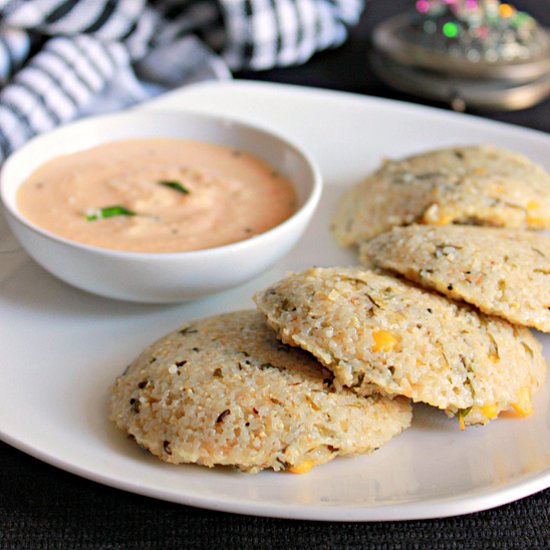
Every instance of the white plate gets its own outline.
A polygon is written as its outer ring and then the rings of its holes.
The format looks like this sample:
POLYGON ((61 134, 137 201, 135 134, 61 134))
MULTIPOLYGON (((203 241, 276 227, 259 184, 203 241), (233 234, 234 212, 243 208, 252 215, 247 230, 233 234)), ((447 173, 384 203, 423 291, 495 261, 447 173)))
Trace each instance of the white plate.
MULTIPOLYGON (((232 470, 166 465, 145 453, 114 428, 105 418, 106 389, 140 349, 187 319, 253 306, 250 295, 293 268, 354 263, 353 255, 336 247, 327 227, 335 201, 345 187, 353 184, 387 156, 398 156, 433 147, 455 144, 490 142, 524 152, 550 169, 547 158, 550 137, 544 134, 433 109, 333 92, 244 82, 199 85, 175 92, 148 104, 150 108, 184 108, 219 112, 263 123, 304 143, 320 162, 326 185, 323 200, 310 228, 298 245, 275 269, 244 286, 221 295, 180 306, 148 306, 109 301, 76 290, 50 276, 20 251, 13 251, 14 243, 2 227, 0 265, 0 375, 2 394, 0 401, 0 435, 5 441, 52 464, 94 480, 126 490, 184 504, 253 515, 322 520, 361 521, 427 518, 462 514, 497 506, 550 487, 550 383, 535 397, 535 414, 528 419, 502 418, 484 427, 459 431, 457 422, 425 407, 416 407, 413 427, 370 456, 336 460, 301 476, 268 472, 250 476, 232 470)), ((550 337, 542 337, 549 358, 550 337)))

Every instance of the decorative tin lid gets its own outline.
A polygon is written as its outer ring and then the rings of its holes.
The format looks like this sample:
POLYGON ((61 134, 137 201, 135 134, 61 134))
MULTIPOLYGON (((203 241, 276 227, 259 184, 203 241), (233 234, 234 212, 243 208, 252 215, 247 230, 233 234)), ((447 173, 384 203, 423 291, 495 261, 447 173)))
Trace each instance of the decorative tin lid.
POLYGON ((386 20, 376 28, 373 35, 374 55, 373 66, 381 78, 396 88, 425 97, 457 103, 457 97, 466 105, 504 109, 526 108, 550 95, 550 33, 539 25, 531 16, 497 0, 416 0, 416 10, 386 20))

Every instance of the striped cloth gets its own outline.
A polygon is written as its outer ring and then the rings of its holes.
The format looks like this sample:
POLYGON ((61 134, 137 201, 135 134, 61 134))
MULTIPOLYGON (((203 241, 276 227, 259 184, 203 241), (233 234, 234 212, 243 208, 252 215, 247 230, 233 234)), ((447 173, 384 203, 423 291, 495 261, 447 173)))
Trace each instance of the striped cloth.
POLYGON ((12 151, 36 134, 83 115, 122 108, 174 87, 201 80, 230 78, 232 71, 243 69, 257 70, 303 63, 317 51, 339 45, 346 39, 348 26, 357 22, 363 6, 362 0, 0 0, 0 163, 12 151))

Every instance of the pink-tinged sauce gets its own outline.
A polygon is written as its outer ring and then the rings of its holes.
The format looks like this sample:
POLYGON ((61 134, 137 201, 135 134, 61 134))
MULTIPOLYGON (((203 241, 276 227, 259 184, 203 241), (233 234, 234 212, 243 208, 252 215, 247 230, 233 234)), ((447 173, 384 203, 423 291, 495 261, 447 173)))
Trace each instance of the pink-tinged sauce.
POLYGON ((18 210, 30 221, 46 230, 66 238, 90 245, 120 250, 156 253, 199 250, 237 242, 266 231, 287 219, 296 210, 296 198, 293 185, 266 163, 251 155, 228 147, 189 140, 171 139, 137 139, 114 142, 76 153, 59 157, 43 165, 22 184, 17 194, 18 210), (131 216, 118 216, 90 221, 85 217, 95 210, 115 205, 123 206, 137 215, 131 216), (186 195, 158 182, 177 182, 190 192, 186 195))

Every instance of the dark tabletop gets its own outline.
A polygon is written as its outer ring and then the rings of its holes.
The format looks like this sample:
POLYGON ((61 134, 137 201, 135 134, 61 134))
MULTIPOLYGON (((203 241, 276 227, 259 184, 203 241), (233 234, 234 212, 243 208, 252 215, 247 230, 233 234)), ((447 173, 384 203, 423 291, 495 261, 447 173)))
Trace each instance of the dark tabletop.
MULTIPOLYGON (((391 549, 426 548, 476 548, 483 549, 522 548, 550 548, 550 489, 493 510, 453 518, 418 521, 370 523, 324 523, 257 518, 196 509, 127 493, 97 484, 67 473, 39 461, 5 444, 0 443, 0 548, 217 548, 221 550, 263 548, 319 550, 377 548, 391 549)), ((411 0, 370 0, 359 25, 353 29, 349 42, 337 49, 319 54, 302 67, 273 70, 255 74, 243 73, 236 77, 319 87, 422 103, 427 103, 386 88, 370 71, 367 60, 371 29, 380 20, 411 6, 411 0)), ((550 132, 550 99, 535 107, 517 112, 473 112, 477 115, 550 132)), ((550 0, 518 0, 513 4, 528 11, 550 27, 550 0)))

